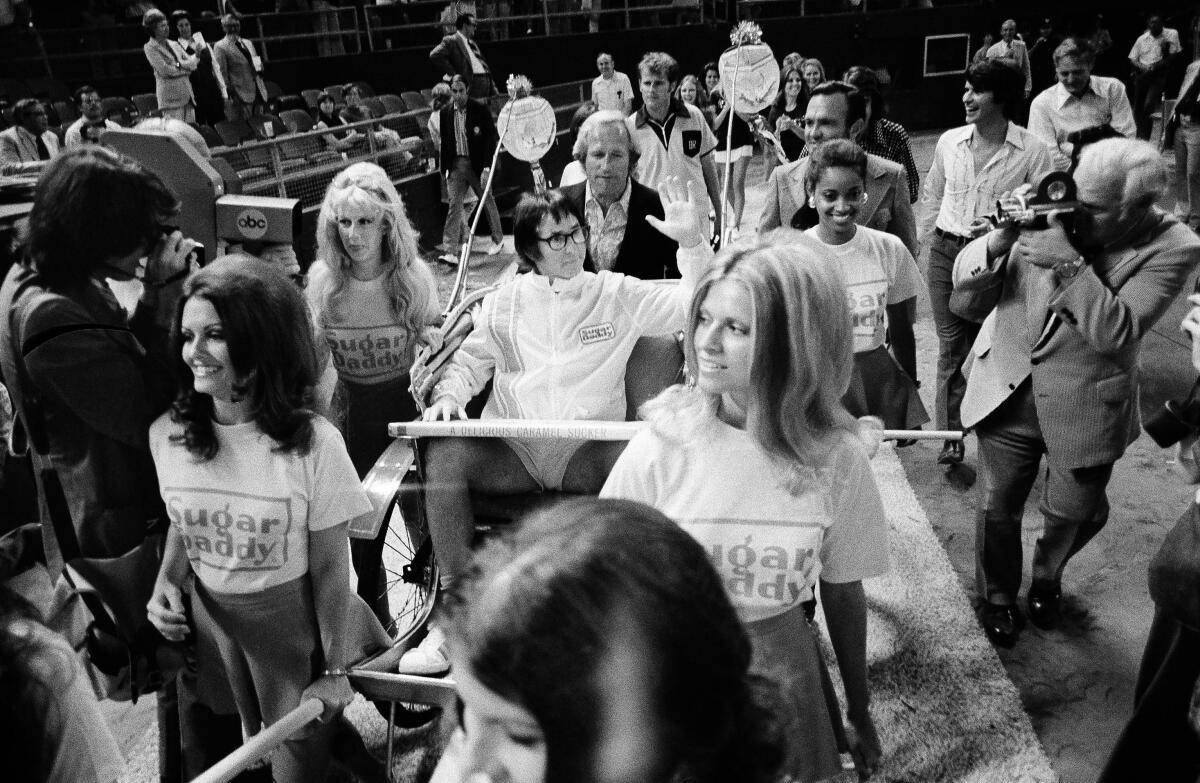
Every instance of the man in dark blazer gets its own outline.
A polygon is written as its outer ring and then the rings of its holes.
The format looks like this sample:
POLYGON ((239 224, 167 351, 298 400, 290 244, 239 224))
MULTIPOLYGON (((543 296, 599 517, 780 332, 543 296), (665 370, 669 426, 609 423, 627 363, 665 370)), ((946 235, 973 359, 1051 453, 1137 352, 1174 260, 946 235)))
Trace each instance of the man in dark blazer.
POLYGON ((1075 212, 1073 243, 1055 216, 1046 230, 997 229, 967 244, 953 267, 955 292, 974 309, 994 307, 982 326, 968 362, 968 382, 961 410, 963 425, 976 429, 982 458, 976 541, 977 583, 984 602, 980 619, 989 637, 1002 647, 1014 644, 1024 619, 1015 604, 1022 579, 1021 515, 1044 453, 1047 465, 1040 505, 1044 528, 1035 548, 1027 607, 1033 624, 1045 629, 1058 624, 1063 567, 1107 522, 1109 507, 1105 491, 1115 462, 1139 435, 1138 358, 1141 340, 1171 305, 1200 258, 1200 238, 1154 205, 1168 182, 1161 158, 1152 144, 1128 139, 1109 139, 1084 147, 1075 176, 1080 207, 1075 212))
POLYGON ((663 220, 664 211, 657 192, 629 178, 637 155, 622 113, 615 111, 600 111, 589 116, 581 126, 572 154, 583 165, 587 178, 585 182, 563 187, 562 192, 573 203, 589 230, 587 260, 593 270, 610 270, 643 279, 679 278, 676 260, 677 243, 652 227, 646 220, 648 214, 663 220))
MULTIPOLYGON (((458 263, 458 251, 461 243, 471 239, 462 235, 464 202, 468 187, 482 198, 483 185, 490 173, 490 164, 499 139, 497 130, 487 105, 468 97, 467 86, 462 76, 455 75, 451 83, 451 103, 442 109, 439 116, 441 143, 441 171, 447 182, 449 208, 443 234, 443 243, 445 250, 442 260, 452 263, 458 263)), ((490 256, 501 252, 504 237, 499 212, 490 191, 483 203, 492 233, 493 244, 487 251, 490 256)))
POLYGON ((465 13, 458 16, 455 23, 456 33, 445 36, 439 44, 430 51, 429 58, 449 76, 461 75, 467 85, 470 97, 484 99, 498 93, 491 71, 474 38, 476 27, 476 20, 473 14, 465 13))

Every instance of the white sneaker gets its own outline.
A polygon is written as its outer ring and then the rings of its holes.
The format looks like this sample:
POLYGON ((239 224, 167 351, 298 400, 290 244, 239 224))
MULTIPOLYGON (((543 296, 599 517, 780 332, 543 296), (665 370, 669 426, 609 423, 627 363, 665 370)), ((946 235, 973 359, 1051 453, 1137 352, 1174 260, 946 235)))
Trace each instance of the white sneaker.
POLYGON ((451 253, 445 253, 439 256, 438 255, 438 260, 453 266, 459 266, 459 258, 451 253))
POLYGON ((504 251, 504 246, 503 241, 499 242, 493 240, 491 245, 486 252, 488 256, 494 256, 504 251))
POLYGON ((419 645, 405 652, 399 662, 398 671, 402 674, 429 676, 437 676, 449 673, 450 667, 446 646, 446 638, 444 633, 439 627, 431 625, 425 637, 419 645))

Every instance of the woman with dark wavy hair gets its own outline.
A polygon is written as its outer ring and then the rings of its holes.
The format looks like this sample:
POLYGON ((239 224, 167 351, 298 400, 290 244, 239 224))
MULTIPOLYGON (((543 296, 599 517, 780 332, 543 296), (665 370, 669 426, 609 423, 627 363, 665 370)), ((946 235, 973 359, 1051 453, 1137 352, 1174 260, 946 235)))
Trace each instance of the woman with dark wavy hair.
POLYGON ((353 699, 345 668, 368 648, 389 643, 383 629, 348 587, 347 522, 371 508, 336 427, 312 411, 318 361, 304 296, 281 272, 248 256, 225 256, 188 279, 172 336, 184 382, 172 410, 151 425, 150 441, 170 524, 163 562, 148 609, 149 620, 171 641, 181 641, 190 631, 181 586, 188 574, 194 574, 193 618, 197 635, 217 648, 247 735, 273 723, 311 696, 326 704, 322 722, 301 737, 290 739, 275 753, 272 763, 275 780, 322 781, 330 761, 331 719, 353 699))
POLYGON ((455 586, 441 609, 460 698, 459 725, 434 780, 474 780, 477 773, 513 783, 668 782, 713 783, 774 781, 782 752, 768 687, 750 674, 751 645, 702 546, 672 521, 646 505, 625 501, 588 499, 562 504, 529 518, 509 537, 489 543, 476 555, 469 576, 455 586))

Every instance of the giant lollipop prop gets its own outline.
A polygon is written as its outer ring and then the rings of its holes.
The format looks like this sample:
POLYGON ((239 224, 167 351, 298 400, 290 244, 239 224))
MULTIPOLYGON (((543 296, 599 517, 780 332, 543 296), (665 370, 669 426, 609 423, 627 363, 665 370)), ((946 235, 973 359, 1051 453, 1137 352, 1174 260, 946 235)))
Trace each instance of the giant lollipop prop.
POLYGON ((778 90, 780 74, 779 67, 769 46, 762 42, 762 30, 755 22, 741 22, 733 28, 730 37, 732 46, 723 53, 719 59, 721 86, 731 113, 727 120, 726 159, 721 205, 722 246, 732 230, 727 221, 731 165, 733 114, 756 115, 773 102, 778 90))
POLYGON ((510 75, 506 85, 509 99, 499 111, 500 140, 495 149, 489 169, 489 174, 476 208, 469 231, 460 249, 458 269, 454 285, 442 316, 448 316, 458 304, 465 290, 471 245, 487 199, 491 195, 500 149, 506 149, 512 157, 530 163, 533 172, 536 190, 541 193, 546 187, 545 177, 538 161, 543 157, 552 145, 556 135, 556 118, 553 108, 546 99, 532 94, 532 83, 524 75, 510 75))

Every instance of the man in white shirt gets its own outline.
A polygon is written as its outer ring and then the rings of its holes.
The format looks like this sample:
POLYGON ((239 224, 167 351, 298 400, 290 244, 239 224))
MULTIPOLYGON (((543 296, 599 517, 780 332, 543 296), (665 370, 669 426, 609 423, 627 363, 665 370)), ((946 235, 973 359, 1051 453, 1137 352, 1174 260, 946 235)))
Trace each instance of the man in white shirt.
MULTIPOLYGON (((684 184, 690 181, 705 189, 713 207, 720 204, 721 196, 718 173, 711 154, 718 143, 705 116, 697 107, 672 98, 679 81, 679 66, 674 58, 663 52, 648 52, 639 63, 639 84, 644 107, 626 119, 629 132, 639 153, 634 172, 634 179, 652 189, 672 176, 679 176, 684 184)), ((714 231, 720 235, 720 208, 715 210, 714 231)))
POLYGON ((607 53, 600 53, 597 57, 596 63, 599 74, 592 82, 591 99, 599 111, 612 110, 619 111, 626 116, 632 112, 633 92, 631 82, 626 74, 615 71, 615 65, 612 55, 607 53))
POLYGON ((1035 97, 1030 107, 1028 129, 1050 146, 1055 168, 1065 170, 1070 166, 1075 146, 1067 139, 1070 133, 1086 128, 1107 125, 1123 136, 1132 138, 1136 129, 1132 109, 1122 82, 1115 78, 1092 75, 1095 53, 1091 42, 1082 38, 1068 38, 1054 50, 1054 62, 1058 82, 1035 97))
MULTIPOLYGON (((929 247, 928 283, 939 346, 935 416, 937 429, 963 429, 960 408, 967 384, 962 369, 979 329, 979 322, 950 311, 953 263, 960 250, 974 237, 987 233, 991 227, 986 217, 994 211, 997 198, 1024 183, 1038 184, 1043 174, 1053 169, 1049 149, 1040 139, 1011 121, 1022 102, 1022 76, 1017 70, 997 60, 987 60, 969 67, 963 98, 967 125, 946 131, 937 142, 931 170, 924 182, 920 236, 929 247)), ((964 461, 963 441, 946 441, 938 460, 939 464, 954 465, 964 461)))
POLYGON ((85 85, 76 90, 74 97, 82 115, 65 131, 64 148, 70 150, 91 143, 98 143, 102 130, 120 128, 120 125, 104 117, 101 105, 101 96, 95 88, 89 85, 85 85))
POLYGON ((1132 103, 1138 139, 1150 140, 1153 123, 1152 114, 1160 105, 1171 65, 1182 49, 1178 31, 1172 28, 1164 28, 1161 14, 1153 13, 1147 18, 1147 30, 1137 38, 1128 56, 1134 71, 1133 82, 1134 94, 1132 103))
POLYGON ((46 110, 42 103, 34 98, 24 98, 15 104, 13 110, 14 125, 0 133, 0 175, 33 174, 39 173, 52 158, 58 154, 60 148, 58 139, 54 132, 48 130, 49 124, 46 110))
POLYGON ((1007 19, 1001 27, 1001 40, 993 45, 987 52, 987 59, 998 59, 1015 68, 1022 73, 1024 80, 1024 98, 1028 98, 1032 89, 1032 74, 1028 52, 1025 42, 1017 37, 1017 25, 1014 19, 1007 19))

